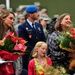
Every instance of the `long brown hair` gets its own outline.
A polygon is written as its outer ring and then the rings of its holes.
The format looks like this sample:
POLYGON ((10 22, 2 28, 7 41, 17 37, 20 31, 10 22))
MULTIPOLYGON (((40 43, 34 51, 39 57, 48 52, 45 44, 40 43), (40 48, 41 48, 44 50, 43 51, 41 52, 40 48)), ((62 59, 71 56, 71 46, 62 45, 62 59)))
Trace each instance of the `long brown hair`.
POLYGON ((69 15, 71 18, 70 14, 66 13, 63 13, 65 14, 60 15, 54 27, 54 29, 60 31, 60 32, 63 31, 61 24, 60 24, 63 18, 67 15, 69 15))
MULTIPOLYGON (((4 19, 9 16, 10 13, 14 15, 14 16, 16 15, 12 12, 9 11, 2 13, 0 17, 0 40, 4 37, 5 33, 5 28, 3 23, 3 19, 4 19)), ((14 32, 15 35, 17 35, 15 30, 13 26, 8 29, 12 32, 14 32)))

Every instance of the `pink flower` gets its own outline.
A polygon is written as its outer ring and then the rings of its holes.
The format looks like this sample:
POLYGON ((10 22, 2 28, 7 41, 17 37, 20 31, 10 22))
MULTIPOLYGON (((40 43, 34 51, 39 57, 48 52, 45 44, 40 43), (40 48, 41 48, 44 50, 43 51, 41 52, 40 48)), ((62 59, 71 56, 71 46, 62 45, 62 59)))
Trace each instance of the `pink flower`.
POLYGON ((16 43, 17 41, 18 43, 18 37, 16 36, 12 36, 11 38, 12 42, 16 43))
POLYGON ((14 47, 15 52, 16 51, 20 51, 24 52, 26 49, 28 47, 22 44, 16 44, 14 47))
MULTIPOLYGON (((0 54, 1 57, 4 59, 6 59, 7 60, 8 59, 8 60, 17 60, 19 56, 20 57, 20 56, 23 56, 24 53, 25 53, 25 50, 27 49, 27 46, 25 46, 25 45, 27 41, 22 38, 19 38, 17 35, 14 35, 14 33, 10 32, 6 34, 6 36, 2 40, 0 40, 0 53, 1 53, 1 51, 3 51, 3 50, 6 51, 4 55, 4 57, 2 57, 3 55, 0 54), (6 52, 10 52, 7 55, 6 52), (15 54, 15 55, 14 55, 15 54), (15 56, 15 57, 14 56, 15 56), (13 57, 14 57, 14 58, 13 57)), ((3 52, 2 53, 3 54, 3 52)))

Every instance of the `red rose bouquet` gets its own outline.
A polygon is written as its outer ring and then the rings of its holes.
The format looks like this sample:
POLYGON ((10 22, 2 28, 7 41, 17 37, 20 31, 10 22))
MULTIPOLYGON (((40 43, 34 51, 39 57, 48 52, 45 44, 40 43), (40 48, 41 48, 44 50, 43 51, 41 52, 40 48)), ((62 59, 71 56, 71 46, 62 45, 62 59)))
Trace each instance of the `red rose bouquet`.
MULTIPOLYGON (((60 48, 62 48, 64 50, 65 50, 69 52, 75 52, 75 28, 70 28, 67 32, 60 37, 60 46, 59 44, 60 48)), ((75 68, 75 59, 71 59, 69 69, 73 69, 74 66, 75 68)))
MULTIPOLYGON (((19 37, 14 35, 14 33, 10 32, 1 40, 0 41, 0 58, 1 58, 6 61, 13 61, 17 60, 18 58, 19 57, 23 55, 24 54, 27 47, 26 45, 25 47, 26 42, 23 38, 19 38, 19 37)), ((10 75, 14 73, 12 65, 12 63, 10 62, 9 64, 5 63, 0 65, 0 74, 2 71, 3 74, 1 75, 10 75)))
POLYGON ((60 47, 64 50, 71 52, 75 52, 75 28, 70 28, 70 30, 69 30, 64 34, 60 37, 60 47))

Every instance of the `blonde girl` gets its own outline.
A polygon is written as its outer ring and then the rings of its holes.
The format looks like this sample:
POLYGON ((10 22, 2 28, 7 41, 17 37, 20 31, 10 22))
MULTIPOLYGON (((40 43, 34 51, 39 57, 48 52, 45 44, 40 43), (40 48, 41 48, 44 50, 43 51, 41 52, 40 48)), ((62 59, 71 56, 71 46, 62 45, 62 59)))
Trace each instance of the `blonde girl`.
POLYGON ((28 65, 28 75, 44 75, 46 65, 47 66, 48 65, 52 65, 52 62, 50 58, 49 57, 48 58, 46 54, 47 52, 47 44, 45 42, 39 41, 41 42, 37 42, 33 50, 32 55, 33 59, 31 60, 30 61, 28 65))

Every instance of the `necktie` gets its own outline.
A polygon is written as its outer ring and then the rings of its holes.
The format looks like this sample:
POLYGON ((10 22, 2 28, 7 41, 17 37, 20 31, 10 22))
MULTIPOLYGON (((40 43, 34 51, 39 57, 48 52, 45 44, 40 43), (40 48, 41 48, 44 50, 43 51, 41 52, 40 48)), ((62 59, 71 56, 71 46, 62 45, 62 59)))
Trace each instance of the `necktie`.
POLYGON ((32 26, 35 31, 34 23, 32 23, 32 26))

